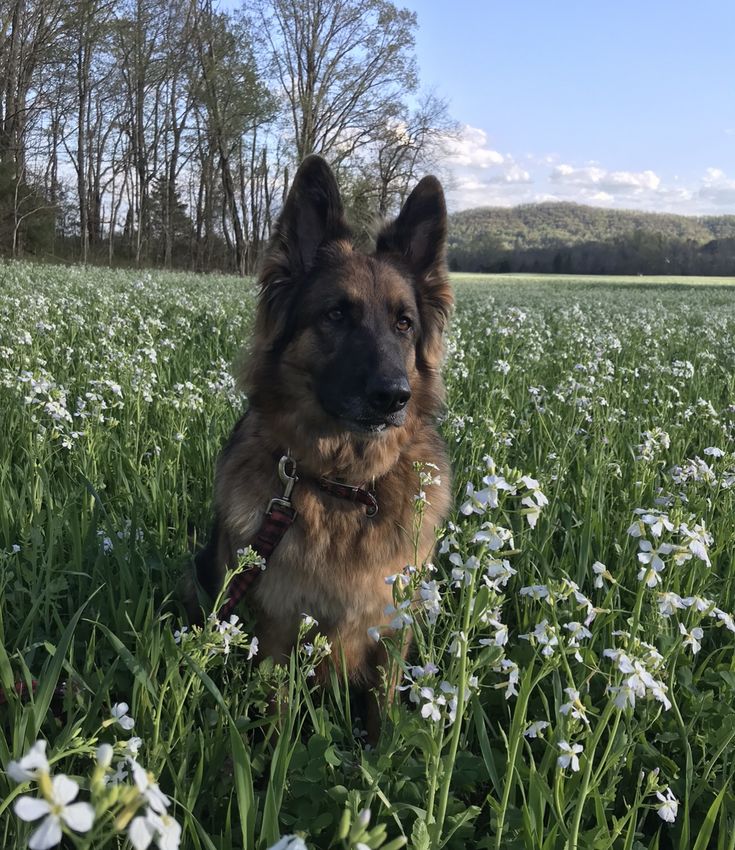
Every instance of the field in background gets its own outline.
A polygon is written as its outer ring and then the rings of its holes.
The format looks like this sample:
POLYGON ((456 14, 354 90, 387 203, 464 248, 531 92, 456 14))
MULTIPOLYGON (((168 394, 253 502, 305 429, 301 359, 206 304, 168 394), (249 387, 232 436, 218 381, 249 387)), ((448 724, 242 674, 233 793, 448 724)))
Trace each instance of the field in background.
POLYGON ((486 274, 457 272, 452 274, 452 279, 459 284, 469 282, 493 284, 516 282, 520 284, 540 284, 552 286, 564 285, 615 286, 637 286, 664 285, 689 287, 696 286, 735 286, 735 277, 697 276, 673 275, 669 276, 653 275, 620 276, 610 275, 594 275, 514 274, 486 274))
MULTIPOLYGON (((70 833, 73 847, 137 846, 133 823, 170 848, 181 824, 183 848, 268 848, 285 835, 301 835, 307 847, 518 848, 735 848, 735 570, 735 292, 730 279, 593 279, 457 275, 457 308, 447 348, 447 410, 442 427, 452 452, 457 509, 436 559, 436 571, 409 572, 395 583, 397 598, 416 593, 416 651, 403 675, 403 700, 392 707, 377 747, 363 747, 360 720, 338 680, 326 692, 314 691, 308 673, 320 643, 305 638, 288 672, 253 666, 247 624, 209 624, 202 634, 185 631, 173 598, 193 547, 207 530, 215 455, 244 404, 230 373, 252 320, 253 285, 240 279, 0 264, 0 764, 19 760, 37 740, 46 740, 51 773, 70 775, 97 810, 91 828, 70 833), (277 737, 265 706, 275 684, 289 694, 277 737), (110 765, 97 746, 111 743, 110 765), (161 804, 154 782, 172 803, 161 804)), ((33 829, 13 812, 20 795, 50 793, 12 770, 0 776, 0 845, 24 848, 33 829)))

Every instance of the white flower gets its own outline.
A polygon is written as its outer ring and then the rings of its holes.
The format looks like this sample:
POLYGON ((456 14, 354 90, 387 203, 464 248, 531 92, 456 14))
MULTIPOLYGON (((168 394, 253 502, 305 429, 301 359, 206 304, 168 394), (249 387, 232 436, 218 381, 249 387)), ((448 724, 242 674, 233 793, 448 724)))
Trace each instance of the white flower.
POLYGON ((512 530, 497 525, 493 523, 487 522, 482 525, 480 530, 472 537, 473 542, 486 544, 489 551, 497 551, 503 548, 507 542, 512 548, 513 544, 512 530))
POLYGON ((466 488, 467 500, 461 505, 460 509, 461 513, 468 516, 473 513, 482 514, 486 512, 491 495, 490 490, 483 490, 475 491, 474 486, 471 482, 467 482, 466 488))
MULTIPOLYGON (((456 719, 457 699, 457 687, 445 681, 440 682, 440 689, 445 696, 443 698, 448 700, 447 704, 448 708, 448 718, 450 723, 454 723, 456 719)), ((469 682, 468 685, 471 689, 472 686, 469 682)))
POLYGON ((673 548, 670 544, 665 543, 661 543, 658 548, 654 548, 652 543, 647 540, 639 540, 639 547, 638 560, 643 564, 649 564, 658 572, 664 569, 665 565, 660 556, 670 554, 673 548))
POLYGON ((138 753, 143 743, 142 739, 136 736, 132 736, 126 743, 124 753, 126 756, 130 756, 134 758, 138 753))
POLYGON ((180 843, 182 829, 179 823, 173 818, 165 813, 160 815, 148 809, 144 816, 135 817, 131 822, 128 831, 128 837, 134 850, 146 850, 155 838, 159 850, 178 850, 180 843))
POLYGON ((530 586, 521 587, 520 594, 522 596, 528 596, 535 600, 542 600, 550 597, 550 593, 549 588, 545 585, 534 585, 530 586))
POLYGON ((457 658, 461 657, 463 647, 467 644, 467 635, 462 631, 452 633, 452 641, 447 650, 452 656, 457 658))
POLYGON ((377 643, 381 639, 380 629, 374 626, 367 629, 367 633, 369 637, 377 643))
POLYGON ((710 456, 717 458, 724 456, 725 452, 717 447, 712 446, 704 449, 704 454, 710 456))
POLYGON ((110 744, 104 743, 96 749, 96 760, 98 765, 106 769, 111 764, 114 752, 113 748, 110 744))
POLYGON ((546 618, 537 625, 532 633, 520 635, 521 638, 528 640, 535 639, 539 645, 543 646, 542 654, 546 657, 551 657, 554 653, 554 647, 558 646, 558 638, 555 627, 549 624, 546 618))
POLYGON ((439 589, 439 585, 437 581, 433 580, 431 581, 421 581, 419 592, 419 596, 430 623, 435 623, 441 611, 441 593, 439 589))
POLYGON ((501 560, 493 559, 488 562, 485 572, 484 580, 487 586, 491 589, 500 591, 517 572, 510 564, 510 562, 506 559, 501 560))
POLYGON ((452 570, 452 580, 455 587, 459 587, 463 585, 467 586, 471 585, 473 572, 478 568, 479 562, 477 558, 473 556, 468 557, 466 561, 463 560, 460 554, 455 552, 450 555, 449 560, 454 566, 452 570))
POLYGON ((479 640, 479 644, 483 646, 497 646, 502 647, 508 643, 509 636, 508 627, 505 625, 496 617, 491 616, 487 621, 495 630, 494 634, 492 638, 484 638, 479 640))
POLYGON ((644 513, 641 518, 642 522, 649 526, 651 532, 654 537, 660 537, 664 530, 671 532, 674 527, 666 514, 660 513, 644 513))
POLYGON ((579 691, 570 687, 563 689, 569 698, 569 702, 562 705, 559 710, 562 715, 570 714, 575 719, 579 719, 586 723, 589 723, 584 705, 581 703, 579 691))
POLYGON ((677 610, 685 609, 687 606, 686 601, 677 594, 672 592, 658 593, 658 604, 660 614, 665 617, 669 617, 677 610))
POLYGON ((709 613, 715 608, 714 603, 712 600, 698 596, 684 597, 682 601, 686 607, 695 607, 698 612, 703 613, 709 613))
POLYGON ((128 731, 134 727, 134 719, 127 714, 129 707, 127 703, 121 702, 113 705, 111 711, 111 717, 121 728, 128 731))
POLYGON ((683 637, 683 642, 684 646, 690 646, 694 655, 695 655, 701 650, 701 641, 703 637, 703 630, 699 627, 695 627, 689 633, 683 624, 679 622, 679 630, 683 637))
POLYGON ((588 628, 579 622, 573 621, 565 624, 563 628, 570 631, 570 646, 578 646, 580 640, 592 638, 592 634, 588 628))
POLYGON ((685 544, 691 554, 704 562, 709 568, 711 564, 707 549, 713 542, 712 536, 706 529, 703 524, 696 524, 691 530, 686 523, 681 523, 679 527, 679 532, 685 539, 685 544))
POLYGON ((435 696, 433 688, 427 687, 422 687, 420 691, 420 695, 425 701, 421 708, 421 714, 425 719, 429 718, 434 721, 439 721, 441 717, 441 706, 446 705, 446 700, 443 695, 435 696))
POLYGON ((558 747, 561 753, 557 759, 557 763, 560 768, 565 769, 571 767, 573 772, 578 772, 580 768, 579 764, 578 755, 583 752, 583 746, 579 744, 570 745, 567 741, 560 741, 558 747))
POLYGON ((51 780, 50 800, 36 798, 26 795, 19 797, 14 803, 14 811, 21 820, 31 822, 43 817, 43 821, 30 837, 28 847, 32 850, 47 850, 61 842, 62 834, 62 824, 77 832, 86 832, 92 827, 94 820, 94 808, 88 803, 82 802, 69 805, 76 797, 79 791, 78 784, 61 773, 51 780))
POLYGON ((158 814, 164 814, 170 802, 168 798, 160 789, 152 774, 144 769, 139 763, 132 759, 130 759, 135 785, 152 810, 158 814))
POLYGON ((608 691, 614 695, 614 704, 618 709, 623 710, 628 705, 633 708, 635 707, 636 693, 634 689, 624 682, 621 686, 609 686, 608 691))
POLYGON ((300 837, 293 835, 287 835, 280 838, 280 840, 275 844, 268 848, 268 850, 308 850, 307 846, 304 841, 300 837))
POLYGON ((508 700, 512 696, 517 696, 518 692, 517 688, 519 681, 520 672, 517 664, 509 659, 506 658, 501 661, 499 667, 493 668, 496 672, 506 672, 510 675, 507 681, 496 684, 495 689, 505 688, 505 699, 508 700))
POLYGON ((399 604, 398 608, 392 605, 385 606, 385 614, 389 616, 395 614, 389 625, 391 629, 398 630, 411 625, 413 622, 413 618, 409 610, 411 604, 411 600, 405 600, 399 604))
POLYGON ((545 728, 546 728, 550 725, 547 721, 534 721, 524 731, 524 736, 531 738, 537 738, 545 728))
POLYGON ((37 778, 40 772, 49 773, 50 769, 48 761, 45 754, 47 743, 45 740, 39 740, 34 743, 29 751, 18 761, 10 761, 7 768, 7 775, 16 782, 22 782, 32 780, 37 778))
POLYGON ((594 584, 594 588, 601 589, 605 587, 605 580, 614 581, 605 564, 597 560, 592 566, 592 569, 595 574, 594 584))
POLYGON ((735 634, 735 618, 730 614, 719 608, 714 608, 710 615, 710 616, 714 616, 729 630, 735 634))
POLYGON ((660 556, 668 554, 672 551, 673 547, 669 544, 665 543, 661 543, 657 549, 653 547, 650 541, 642 539, 639 542, 638 560, 645 565, 649 565, 648 570, 645 566, 638 572, 638 581, 645 581, 646 585, 651 589, 661 582, 660 572, 665 569, 665 565, 660 556))
POLYGON ((658 807, 657 812, 661 819, 669 823, 673 823, 677 816, 679 803, 670 788, 667 788, 665 795, 657 791, 656 795, 662 804, 658 807))

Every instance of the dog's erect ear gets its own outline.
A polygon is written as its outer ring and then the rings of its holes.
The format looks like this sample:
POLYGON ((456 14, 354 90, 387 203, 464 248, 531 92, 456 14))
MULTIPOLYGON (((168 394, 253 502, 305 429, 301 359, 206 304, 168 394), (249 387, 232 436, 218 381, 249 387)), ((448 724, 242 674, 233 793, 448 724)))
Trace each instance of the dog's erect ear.
POLYGON ((349 237, 350 233, 344 220, 344 210, 335 177, 326 162, 319 156, 311 155, 302 162, 297 172, 276 226, 277 238, 277 250, 285 252, 292 277, 307 273, 312 266, 319 247, 325 242, 349 237))
POLYGON ((406 268, 415 279, 423 332, 418 351, 421 359, 431 368, 435 368, 441 359, 442 349, 442 337, 453 303, 453 296, 446 269, 447 213, 443 190, 438 180, 431 175, 422 179, 409 196, 396 219, 381 230, 377 238, 375 254, 387 256, 406 268))
POLYGON ((293 307, 299 284, 314 265, 320 246, 339 240, 350 240, 351 235, 344 219, 342 202, 335 178, 327 163, 320 156, 312 155, 304 159, 298 170, 264 256, 260 274, 261 296, 258 314, 259 335, 276 350, 290 338, 295 319, 293 307))
POLYGON ((377 253, 392 253, 400 256, 416 275, 426 274, 434 267, 444 263, 447 222, 446 206, 441 185, 435 177, 429 176, 422 179, 406 200, 397 219, 382 229, 378 236, 376 247, 377 253))

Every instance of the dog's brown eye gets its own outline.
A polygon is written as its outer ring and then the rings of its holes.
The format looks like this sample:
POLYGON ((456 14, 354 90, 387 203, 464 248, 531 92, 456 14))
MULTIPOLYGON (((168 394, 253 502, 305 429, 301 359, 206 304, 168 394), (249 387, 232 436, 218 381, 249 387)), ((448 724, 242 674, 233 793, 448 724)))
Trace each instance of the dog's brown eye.
POLYGON ((412 322, 410 318, 406 316, 401 316, 397 321, 396 326, 397 330, 402 332, 406 332, 412 328, 412 322))
POLYGON ((333 322, 337 322, 341 321, 344 317, 343 311, 337 308, 329 310, 326 314, 328 319, 333 322))

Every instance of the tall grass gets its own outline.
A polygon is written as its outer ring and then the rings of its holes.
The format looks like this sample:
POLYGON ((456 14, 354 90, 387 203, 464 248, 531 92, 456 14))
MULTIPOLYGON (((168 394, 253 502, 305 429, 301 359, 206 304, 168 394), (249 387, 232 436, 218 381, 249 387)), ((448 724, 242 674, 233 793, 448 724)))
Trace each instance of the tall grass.
MULTIPOLYGON (((214 459, 244 403, 231 380, 231 365, 248 334, 254 303, 252 285, 235 279, 0 265, 0 675, 0 765, 16 764, 38 739, 46 742, 50 776, 68 775, 95 809, 94 825, 86 832, 65 828, 69 847, 129 846, 132 824, 151 810, 146 781, 169 797, 169 840, 188 848, 298 847, 298 834, 308 847, 647 848, 735 848, 735 655, 735 540, 735 290, 726 287, 506 280, 460 282, 446 368, 448 404, 442 427, 451 449, 457 509, 431 568, 417 563, 393 580, 397 618, 413 622, 415 652, 405 667, 394 652, 403 696, 388 709, 378 745, 365 746, 358 709, 335 674, 326 689, 315 690, 309 672, 328 648, 305 631, 287 670, 255 661, 246 610, 235 624, 209 623, 203 631, 183 630, 175 592, 196 541, 206 534, 214 459), (127 731, 112 716, 124 702, 135 725, 127 731), (282 694, 282 711, 272 710, 273 692, 282 694)), ((15 767, 0 776, 0 844, 24 848, 39 822, 26 823, 14 813, 19 797, 51 794, 43 770, 19 784, 15 767)), ((416 492, 431 500, 432 469, 416 469, 416 492)))

